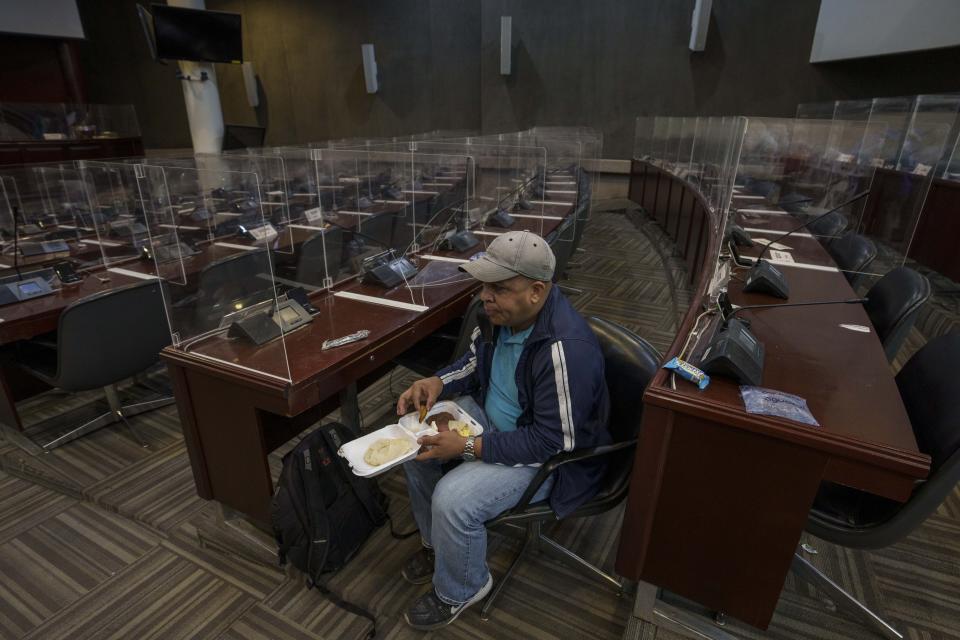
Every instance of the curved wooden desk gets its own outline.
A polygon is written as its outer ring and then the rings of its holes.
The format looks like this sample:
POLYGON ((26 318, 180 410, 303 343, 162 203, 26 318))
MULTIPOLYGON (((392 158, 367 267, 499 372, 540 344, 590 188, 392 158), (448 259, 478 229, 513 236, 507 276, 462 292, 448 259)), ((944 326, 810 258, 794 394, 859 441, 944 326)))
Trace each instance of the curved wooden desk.
MULTIPOLYGON (((831 481, 905 502, 916 482, 928 474, 930 457, 920 453, 891 371, 875 332, 861 333, 841 328, 840 323, 873 326, 860 304, 742 312, 766 350, 763 386, 803 396, 821 427, 812 427, 782 419, 745 413, 736 382, 715 377, 704 392, 687 382, 661 370, 644 393, 645 409, 616 565, 619 574, 661 587, 764 629, 769 624, 820 482, 831 481)), ((666 357, 678 355, 700 314, 721 241, 711 222, 706 201, 689 183, 645 162, 634 161, 630 192, 674 239, 689 268, 696 296, 666 357)), ((853 298, 855 294, 817 239, 792 235, 787 241, 796 262, 808 266, 781 266, 791 286, 791 302, 853 298)), ((739 221, 743 226, 774 233, 753 232, 754 240, 771 239, 799 224, 791 215, 755 199, 739 201, 735 195, 733 207, 770 210, 739 221)), ((735 305, 772 304, 782 301, 768 296, 742 293, 740 283, 732 280, 728 292, 735 305)))

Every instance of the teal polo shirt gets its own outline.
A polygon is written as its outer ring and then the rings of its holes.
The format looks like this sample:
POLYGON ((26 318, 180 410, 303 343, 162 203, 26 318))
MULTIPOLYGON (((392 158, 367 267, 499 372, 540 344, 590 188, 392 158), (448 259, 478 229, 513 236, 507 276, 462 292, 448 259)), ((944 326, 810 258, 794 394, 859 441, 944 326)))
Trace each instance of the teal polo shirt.
POLYGON ((516 369, 525 341, 532 331, 533 325, 525 330, 515 333, 508 327, 502 327, 499 333, 493 356, 492 367, 484 408, 489 423, 499 431, 514 431, 517 427, 516 422, 521 413, 516 382, 516 369))

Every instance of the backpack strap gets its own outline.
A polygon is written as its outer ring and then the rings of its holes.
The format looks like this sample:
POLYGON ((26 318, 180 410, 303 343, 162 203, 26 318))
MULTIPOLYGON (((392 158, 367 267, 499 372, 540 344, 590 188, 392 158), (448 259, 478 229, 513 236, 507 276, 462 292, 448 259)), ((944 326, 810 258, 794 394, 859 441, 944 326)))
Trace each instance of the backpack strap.
MULTIPOLYGON (((330 539, 330 526, 323 497, 318 490, 319 486, 316 481, 322 472, 319 461, 311 450, 315 462, 312 473, 316 479, 312 482, 307 480, 304 484, 305 493, 310 506, 309 511, 313 516, 314 521, 311 533, 312 537, 308 555, 307 568, 311 568, 313 564, 314 541, 322 534, 326 542, 324 549, 323 556, 317 566, 316 573, 308 576, 307 588, 315 588, 336 606, 358 616, 370 621, 372 629, 366 638, 374 638, 376 634, 376 618, 371 612, 364 608, 342 598, 320 582, 320 576, 331 548, 330 539), (322 522, 323 532, 319 531, 322 522)), ((329 450, 333 451, 332 455, 337 455, 325 430, 321 428, 325 443, 329 450)), ((340 468, 340 464, 335 464, 336 468, 340 468)))
POLYGON ((308 574, 309 586, 317 584, 331 548, 329 520, 327 516, 325 503, 318 486, 319 466, 320 462, 315 454, 315 450, 311 448, 308 452, 313 459, 313 470, 304 469, 302 476, 303 487, 307 502, 307 513, 310 526, 304 527, 310 534, 310 540, 307 564, 308 571, 313 571, 313 559, 316 542, 322 539, 325 543, 323 554, 314 573, 308 574), (305 476, 313 476, 309 479, 305 476))
MULTIPOLYGON (((353 473, 344 469, 343 464, 334 465, 346 480, 357 498, 364 508, 372 522, 378 525, 382 524, 389 517, 384 509, 378 504, 368 486, 363 482, 371 482, 360 478, 353 473)), ((327 429, 337 427, 337 422, 327 425, 321 426, 320 430, 325 441, 332 454, 336 457, 337 448, 327 429)))

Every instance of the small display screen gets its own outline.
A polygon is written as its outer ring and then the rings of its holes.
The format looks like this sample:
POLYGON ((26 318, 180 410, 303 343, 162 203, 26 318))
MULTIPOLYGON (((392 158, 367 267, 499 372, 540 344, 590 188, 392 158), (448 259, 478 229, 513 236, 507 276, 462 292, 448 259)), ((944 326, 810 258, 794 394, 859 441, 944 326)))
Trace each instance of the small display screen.
POLYGON ((20 283, 18 286, 20 293, 26 295, 31 295, 39 293, 42 293, 43 289, 35 282, 28 282, 24 283, 20 283))

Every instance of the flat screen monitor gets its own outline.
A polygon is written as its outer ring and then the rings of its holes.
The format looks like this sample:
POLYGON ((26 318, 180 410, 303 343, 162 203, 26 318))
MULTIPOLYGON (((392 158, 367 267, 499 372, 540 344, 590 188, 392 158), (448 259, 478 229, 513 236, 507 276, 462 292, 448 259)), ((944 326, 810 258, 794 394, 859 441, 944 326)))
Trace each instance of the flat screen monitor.
POLYGON ((153 20, 157 54, 159 59, 238 63, 242 62, 241 16, 235 13, 192 9, 158 4, 152 4, 151 9, 153 20))

